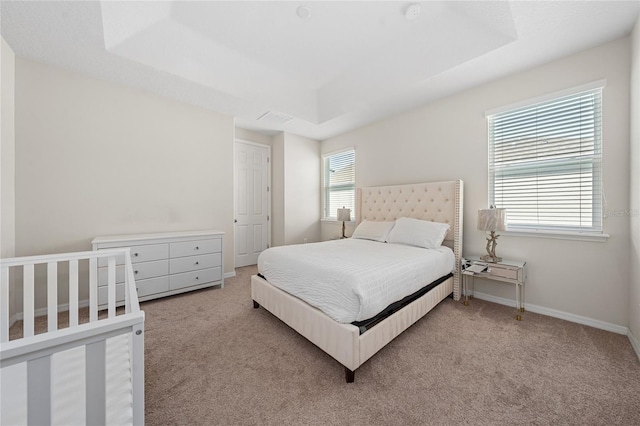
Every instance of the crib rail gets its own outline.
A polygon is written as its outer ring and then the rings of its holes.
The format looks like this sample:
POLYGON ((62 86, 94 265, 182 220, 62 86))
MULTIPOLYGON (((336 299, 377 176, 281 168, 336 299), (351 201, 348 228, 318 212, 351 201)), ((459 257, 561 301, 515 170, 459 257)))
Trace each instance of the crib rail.
POLYGON ((1 407, 0 424, 41 424, 64 423, 99 424, 119 423, 144 424, 144 312, 140 311, 129 249, 106 250, 5 259, 0 259, 0 383, 1 407), (10 339, 10 285, 22 286, 22 335, 18 338, 10 339), (35 295, 41 287, 46 287, 46 309, 47 331, 36 335, 36 318, 35 295), (61 279, 68 280, 68 327, 60 327, 58 320, 58 287, 61 279), (105 258, 107 266, 107 310, 99 313, 98 298, 98 261, 105 258), (116 312, 116 262, 124 257, 125 289, 124 312, 116 312), (79 299, 79 288, 88 284, 89 301, 79 299), (81 310, 88 306, 88 320, 80 322, 81 310), (68 277, 58 273, 60 264, 68 269, 68 277), (79 272, 80 263, 87 271, 79 272))
POLYGON ((23 338, 34 336, 35 328, 35 276, 34 271, 37 264, 46 265, 47 311, 47 319, 48 333, 58 329, 58 267, 60 263, 67 263, 69 271, 68 278, 68 295, 69 327, 76 327, 79 323, 80 302, 79 297, 79 260, 89 260, 89 322, 98 321, 98 259, 103 258, 107 260, 108 270, 108 302, 107 314, 109 318, 116 316, 116 260, 120 255, 125 257, 125 313, 131 313, 140 311, 135 286, 135 281, 128 248, 105 250, 4 259, 0 259, 0 343, 9 341, 10 318, 9 279, 11 269, 22 269, 23 301, 23 338))

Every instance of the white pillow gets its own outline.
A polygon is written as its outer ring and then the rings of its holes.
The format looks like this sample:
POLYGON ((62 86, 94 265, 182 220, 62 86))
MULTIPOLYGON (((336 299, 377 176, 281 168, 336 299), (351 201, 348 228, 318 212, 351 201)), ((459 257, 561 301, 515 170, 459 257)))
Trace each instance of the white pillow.
POLYGON ((351 238, 360 239, 364 239, 382 242, 387 242, 389 233, 394 226, 395 222, 373 221, 369 221, 365 220, 360 223, 355 230, 351 238))
POLYGON ((440 247, 450 227, 448 224, 421 220, 406 217, 402 217, 396 220, 396 224, 391 231, 388 238, 388 242, 427 248, 436 248, 440 247))

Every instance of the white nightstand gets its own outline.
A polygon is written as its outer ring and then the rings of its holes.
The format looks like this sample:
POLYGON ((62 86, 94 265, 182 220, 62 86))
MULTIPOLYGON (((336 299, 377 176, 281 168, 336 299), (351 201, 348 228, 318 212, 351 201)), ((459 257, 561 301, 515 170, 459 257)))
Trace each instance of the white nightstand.
POLYGON ((514 284, 516 288, 516 307, 519 313, 515 316, 517 320, 521 320, 521 313, 525 311, 524 304, 524 287, 526 275, 525 270, 526 261, 517 261, 505 260, 496 263, 484 262, 478 257, 471 256, 462 259, 463 291, 465 298, 464 304, 468 305, 469 296, 473 297, 474 278, 477 277, 514 284), (472 289, 469 293, 468 279, 472 280, 472 289), (470 269, 479 269, 474 272, 470 269))

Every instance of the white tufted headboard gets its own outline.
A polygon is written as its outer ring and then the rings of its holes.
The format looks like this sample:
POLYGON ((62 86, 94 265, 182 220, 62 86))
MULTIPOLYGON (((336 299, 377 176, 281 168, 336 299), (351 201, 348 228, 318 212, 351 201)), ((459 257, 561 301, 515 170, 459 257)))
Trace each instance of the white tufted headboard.
POLYGON ((358 188, 356 192, 356 225, 364 220, 377 221, 392 221, 400 217, 408 217, 450 224, 450 228, 445 239, 445 244, 453 249, 456 260, 456 270, 454 274, 454 300, 460 300, 461 286, 460 263, 462 251, 463 180, 450 181, 375 187, 358 188))

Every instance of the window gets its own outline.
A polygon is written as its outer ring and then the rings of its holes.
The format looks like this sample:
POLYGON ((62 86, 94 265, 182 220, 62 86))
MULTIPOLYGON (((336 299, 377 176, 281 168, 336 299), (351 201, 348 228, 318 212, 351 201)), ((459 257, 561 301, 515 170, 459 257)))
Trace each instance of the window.
POLYGON ((595 87, 523 107, 488 115, 489 139, 489 204, 507 209, 508 230, 516 231, 552 233, 602 233, 601 106, 602 90, 601 86, 595 87))
POLYGON ((354 215, 355 197, 355 151, 351 148, 350 150, 329 154, 323 157, 323 173, 324 189, 323 206, 324 210, 323 217, 326 219, 336 219, 337 215, 337 209, 344 207, 351 209, 353 219, 354 215))

